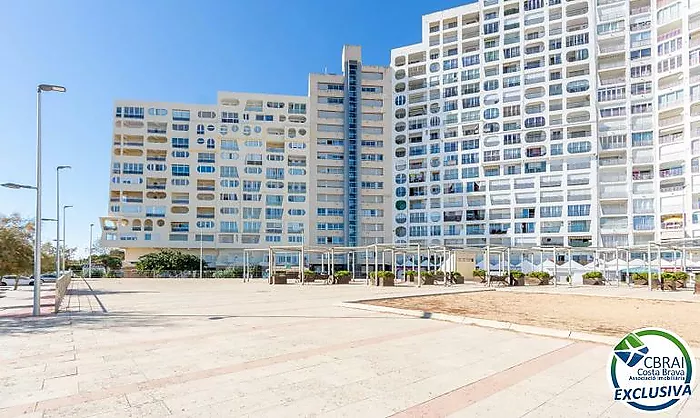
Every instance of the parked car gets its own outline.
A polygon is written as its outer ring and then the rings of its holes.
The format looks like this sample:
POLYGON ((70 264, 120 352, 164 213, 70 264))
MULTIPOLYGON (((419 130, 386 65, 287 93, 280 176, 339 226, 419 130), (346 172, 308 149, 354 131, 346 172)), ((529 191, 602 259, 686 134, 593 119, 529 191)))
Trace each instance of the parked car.
MULTIPOLYGON (((19 286, 34 286, 34 279, 31 277, 11 275, 6 275, 8 276, 3 276, 0 280, 0 286, 14 286, 17 279, 19 278, 19 286)), ((42 278, 40 284, 42 284, 45 282, 42 278)))
POLYGON ((56 274, 53 272, 49 273, 45 273, 40 276, 42 281, 42 283, 55 283, 57 279, 56 274))

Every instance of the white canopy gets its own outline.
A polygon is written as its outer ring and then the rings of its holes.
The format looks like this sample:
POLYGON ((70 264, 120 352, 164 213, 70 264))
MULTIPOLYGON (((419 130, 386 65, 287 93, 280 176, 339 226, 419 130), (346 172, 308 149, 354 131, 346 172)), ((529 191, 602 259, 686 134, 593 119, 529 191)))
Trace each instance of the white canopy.
POLYGON ((560 266, 557 267, 558 271, 568 271, 570 266, 572 271, 587 271, 592 270, 592 267, 587 265, 585 266, 582 265, 573 260, 570 260, 560 266))

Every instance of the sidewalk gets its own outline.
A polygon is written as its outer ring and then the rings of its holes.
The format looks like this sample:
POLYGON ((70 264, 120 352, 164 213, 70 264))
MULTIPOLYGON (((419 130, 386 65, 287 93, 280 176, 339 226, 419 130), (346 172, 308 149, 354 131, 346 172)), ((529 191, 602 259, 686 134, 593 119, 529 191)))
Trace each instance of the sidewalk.
MULTIPOLYGON (((31 316, 33 305, 33 286, 20 286, 15 291, 13 286, 0 287, 0 317, 17 318, 31 316)), ((41 287, 41 315, 53 315, 55 302, 55 284, 43 284, 41 287)))

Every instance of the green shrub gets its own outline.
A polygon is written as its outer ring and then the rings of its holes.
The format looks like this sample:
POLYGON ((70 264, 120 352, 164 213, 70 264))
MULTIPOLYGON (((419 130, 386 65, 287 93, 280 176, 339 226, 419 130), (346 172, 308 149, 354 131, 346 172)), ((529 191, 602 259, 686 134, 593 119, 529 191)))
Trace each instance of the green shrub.
POLYGON ((673 273, 676 280, 679 281, 685 282, 687 281, 689 277, 688 273, 682 271, 678 271, 673 273))
POLYGON ((516 270, 512 270, 514 271, 510 271, 510 275, 515 279, 521 279, 525 277, 525 275, 523 272, 516 270))
POLYGON ((351 274, 349 271, 345 270, 335 271, 335 277, 338 278, 346 278, 351 276, 351 274))
POLYGON ((478 269, 473 270, 473 275, 475 278, 478 277, 484 278, 486 275, 486 271, 482 269, 476 268, 478 269))
POLYGON ((529 277, 535 278, 538 279, 547 279, 551 278, 551 274, 545 271, 534 271, 530 273, 529 272, 529 277))
POLYGON ((583 275, 583 279, 603 279, 603 273, 599 271, 590 271, 592 272, 588 272, 583 275))
POLYGON ((242 277, 242 269, 238 268, 228 268, 223 270, 219 270, 213 273, 212 277, 215 278, 231 278, 242 277))
POLYGON ((404 274, 407 279, 413 279, 417 276, 417 272, 413 270, 405 270, 404 274))
MULTIPOLYGON (((644 284, 644 285, 648 284, 649 280, 649 274, 647 273, 635 273, 632 275, 632 279, 635 283, 640 284, 644 284)), ((657 276, 654 273, 653 276, 657 276)))

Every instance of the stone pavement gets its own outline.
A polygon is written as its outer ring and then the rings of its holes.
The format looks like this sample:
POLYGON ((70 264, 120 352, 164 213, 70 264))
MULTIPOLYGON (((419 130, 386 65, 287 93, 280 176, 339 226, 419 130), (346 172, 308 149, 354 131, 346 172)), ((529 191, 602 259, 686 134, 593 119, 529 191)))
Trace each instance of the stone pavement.
MULTIPOLYGON (((14 290, 14 286, 8 286, 0 287, 0 318, 7 317, 27 317, 32 315, 33 305, 33 286, 18 286, 17 290, 14 290)), ((55 305, 55 284, 42 284, 40 293, 41 301, 41 306, 40 311, 42 315, 50 315, 54 313, 55 305)))
MULTIPOLYGON (((636 414, 622 405, 614 405, 605 375, 606 361, 612 347, 457 324, 338 307, 339 302, 370 297, 425 294, 444 288, 378 288, 359 285, 336 286, 310 285, 269 286, 265 283, 242 283, 237 280, 208 280, 106 279, 87 281, 76 279, 64 303, 67 313, 41 318, 0 318, 0 417, 27 414, 34 417, 223 416, 287 417, 291 416, 372 417, 396 416, 515 417, 628 417, 636 414)), ((695 398, 661 416, 700 417, 700 396, 695 398)), ((479 286, 454 286, 447 291, 483 289, 479 286)))

